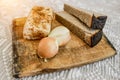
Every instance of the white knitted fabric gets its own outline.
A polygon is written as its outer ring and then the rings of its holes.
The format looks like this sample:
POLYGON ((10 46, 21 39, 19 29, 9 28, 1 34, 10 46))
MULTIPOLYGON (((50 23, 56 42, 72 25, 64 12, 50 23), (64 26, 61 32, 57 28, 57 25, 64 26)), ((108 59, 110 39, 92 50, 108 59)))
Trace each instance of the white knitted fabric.
POLYGON ((26 80, 120 80, 120 0, 0 0, 0 80, 12 80, 16 79, 12 77, 12 60, 13 62, 12 55, 13 54, 12 47, 12 37, 11 33, 12 25, 11 27, 12 19, 16 17, 20 17, 27 16, 31 8, 35 5, 49 6, 53 8, 55 11, 59 11, 63 10, 63 5, 64 3, 68 3, 74 6, 83 8, 106 14, 108 17, 104 30, 105 35, 106 35, 116 49, 117 50, 117 54, 114 56, 100 61, 79 67, 73 68, 69 70, 65 70, 63 71, 46 74, 38 75, 39 76, 21 78, 19 79, 26 80))

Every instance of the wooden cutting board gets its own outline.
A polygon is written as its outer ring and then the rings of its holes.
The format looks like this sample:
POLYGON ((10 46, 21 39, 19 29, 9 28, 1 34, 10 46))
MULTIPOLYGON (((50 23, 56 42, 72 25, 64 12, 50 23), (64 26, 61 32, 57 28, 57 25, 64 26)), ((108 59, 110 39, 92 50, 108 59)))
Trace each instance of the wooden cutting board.
MULTIPOLYGON (((68 44, 63 47, 60 47, 58 54, 54 57, 48 60, 48 62, 43 62, 43 60, 39 58, 37 54, 37 50, 38 44, 40 40, 27 40, 23 39, 22 33, 23 31, 23 26, 26 20, 26 17, 22 18, 18 18, 13 20, 13 37, 12 35, 13 41, 13 51, 14 64, 13 62, 14 71, 13 75, 16 77, 32 76, 35 75, 43 73, 47 73, 60 70, 69 69, 76 66, 81 66, 85 64, 91 63, 105 58, 112 56, 117 52, 104 35, 101 40, 96 46, 92 48, 90 47, 82 41, 82 40, 72 33, 71 34, 71 39, 68 44)), ((57 26, 62 25, 56 21, 54 21, 52 25, 52 29, 57 26)))

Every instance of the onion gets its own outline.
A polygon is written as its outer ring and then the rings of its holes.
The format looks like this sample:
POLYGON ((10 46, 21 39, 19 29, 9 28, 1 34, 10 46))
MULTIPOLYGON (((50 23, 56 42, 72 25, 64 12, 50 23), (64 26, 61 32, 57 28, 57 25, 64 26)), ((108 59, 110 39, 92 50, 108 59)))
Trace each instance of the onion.
POLYGON ((47 38, 43 38, 39 43, 38 49, 38 53, 39 57, 48 58, 54 57, 58 52, 59 47, 57 42, 56 39, 55 39, 51 37, 45 37, 47 38))
POLYGON ((58 42, 59 47, 60 46, 64 46, 65 45, 70 41, 71 37, 70 32, 66 27, 62 26, 57 26, 59 27, 54 28, 48 36, 48 37, 52 37, 56 39, 58 42))

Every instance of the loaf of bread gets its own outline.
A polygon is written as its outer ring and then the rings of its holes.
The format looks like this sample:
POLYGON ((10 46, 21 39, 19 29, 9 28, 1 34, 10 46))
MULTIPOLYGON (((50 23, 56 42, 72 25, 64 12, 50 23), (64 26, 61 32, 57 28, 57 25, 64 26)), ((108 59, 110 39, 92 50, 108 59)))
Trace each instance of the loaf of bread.
POLYGON ((94 46, 101 40, 102 36, 102 31, 100 30, 94 30, 87 27, 81 22, 76 18, 68 13, 64 11, 60 12, 54 14, 56 14, 55 18, 56 16, 56 20, 63 24, 65 26, 80 38, 90 46, 93 47, 94 46))
POLYGON ((80 8, 76 8, 71 6, 67 4, 64 4, 64 10, 72 15, 74 15, 76 17, 86 25, 91 28, 96 29, 103 29, 107 18, 107 16, 102 14, 87 10, 80 8))
POLYGON ((23 37, 26 39, 40 39, 47 36, 49 33, 51 29, 51 25, 52 21, 54 18, 53 10, 51 8, 45 7, 40 7, 36 6, 34 7, 33 7, 28 16, 26 22, 24 26, 23 33, 23 37))

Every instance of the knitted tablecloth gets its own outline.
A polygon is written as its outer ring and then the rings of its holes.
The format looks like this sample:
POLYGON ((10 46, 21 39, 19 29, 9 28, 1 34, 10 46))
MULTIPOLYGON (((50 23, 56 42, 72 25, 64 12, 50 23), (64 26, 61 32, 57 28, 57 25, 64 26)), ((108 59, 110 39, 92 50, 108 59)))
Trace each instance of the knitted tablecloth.
POLYGON ((79 7, 90 10, 105 14, 109 17, 108 18, 104 29, 103 30, 104 33, 108 38, 116 49, 117 50, 117 54, 114 56, 103 60, 86 65, 85 65, 81 67, 77 67, 67 70, 60 71, 47 74, 37 75, 38 76, 20 78, 20 79, 25 80, 120 80, 120 0, 0 0, 0 80, 12 80, 16 79, 12 77, 12 66, 13 62, 12 55, 13 54, 12 47, 12 37, 11 32, 12 27, 11 24, 13 19, 17 17, 22 17, 27 16, 33 6, 37 5, 40 6, 48 6, 52 7, 55 11, 59 11, 63 10, 63 4, 66 3, 70 4, 76 7, 79 7))

